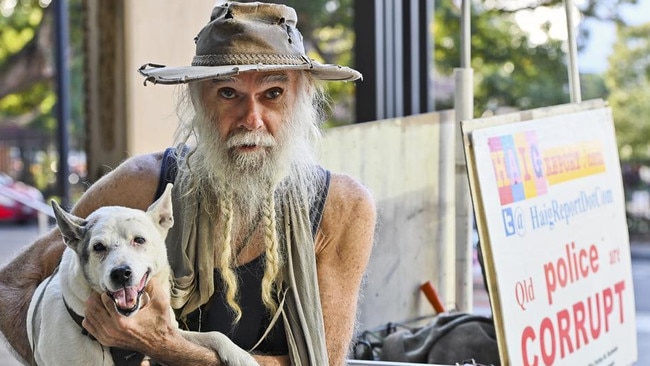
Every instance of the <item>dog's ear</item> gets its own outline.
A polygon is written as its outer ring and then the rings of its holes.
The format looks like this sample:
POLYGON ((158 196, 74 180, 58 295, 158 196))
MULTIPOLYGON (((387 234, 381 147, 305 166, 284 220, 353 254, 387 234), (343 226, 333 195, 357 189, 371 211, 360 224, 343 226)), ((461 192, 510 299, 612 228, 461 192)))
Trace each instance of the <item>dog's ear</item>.
POLYGON ((74 247, 83 237, 85 230, 85 220, 67 212, 61 208, 57 202, 51 199, 51 204, 53 209, 57 224, 64 238, 65 244, 75 249, 74 247))
POLYGON ((159 227, 161 233, 165 234, 168 229, 172 227, 174 223, 172 205, 172 192, 173 184, 168 183, 163 193, 158 200, 151 204, 147 210, 147 214, 151 216, 154 221, 159 227))

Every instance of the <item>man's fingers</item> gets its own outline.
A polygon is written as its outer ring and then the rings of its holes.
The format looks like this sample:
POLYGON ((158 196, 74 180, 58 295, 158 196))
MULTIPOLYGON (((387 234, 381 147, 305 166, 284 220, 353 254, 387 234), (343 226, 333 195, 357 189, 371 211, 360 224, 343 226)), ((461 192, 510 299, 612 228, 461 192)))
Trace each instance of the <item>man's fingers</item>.
POLYGON ((158 285, 156 280, 155 279, 148 282, 145 288, 145 292, 148 296, 148 300, 145 305, 145 306, 149 306, 152 301, 159 301, 160 291, 160 286, 158 285))
POLYGON ((94 293, 87 299, 86 304, 85 317, 81 325, 91 334, 103 344, 108 346, 112 345, 109 335, 104 328, 104 326, 111 318, 111 311, 116 314, 115 306, 111 298, 106 293, 100 294, 94 293))
POLYGON ((94 318, 99 318, 106 317, 110 316, 111 310, 116 311, 114 310, 115 306, 113 301, 106 293, 100 294, 94 293, 89 296, 86 302, 86 318, 90 315, 94 315, 94 318))
POLYGON ((86 301, 85 317, 81 325, 94 336, 97 336, 96 332, 97 330, 95 326, 97 323, 95 320, 100 313, 105 311, 100 295, 93 292, 86 301))
POLYGON ((168 309, 170 305, 170 301, 169 297, 165 291, 163 286, 156 277, 149 282, 145 288, 145 290, 149 296, 148 302, 143 306, 147 307, 151 305, 155 304, 158 311, 162 311, 168 309))
POLYGON ((111 313, 116 313, 115 303, 113 299, 106 293, 105 292, 101 294, 101 300, 103 304, 104 309, 110 314, 111 313))

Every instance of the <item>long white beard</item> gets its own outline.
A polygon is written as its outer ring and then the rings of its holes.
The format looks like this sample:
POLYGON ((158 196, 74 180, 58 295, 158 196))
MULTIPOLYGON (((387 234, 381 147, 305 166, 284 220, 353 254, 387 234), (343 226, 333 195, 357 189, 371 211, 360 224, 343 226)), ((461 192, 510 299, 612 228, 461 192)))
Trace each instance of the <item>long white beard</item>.
MULTIPOLYGON (((231 133, 224 139, 214 127, 214 116, 206 116, 199 112, 195 117, 194 125, 200 137, 197 141, 196 150, 193 154, 190 163, 196 189, 200 191, 210 191, 205 197, 215 196, 219 199, 231 199, 233 204, 235 226, 247 226, 253 224, 265 199, 274 194, 282 196, 287 189, 297 192, 302 202, 309 202, 318 189, 316 182, 314 143, 320 136, 316 120, 318 115, 313 105, 309 103, 297 103, 291 118, 284 119, 276 137, 266 131, 260 130, 255 131, 237 130, 231 133), (264 146, 253 151, 237 151, 236 146, 253 145, 264 146)), ((203 202, 204 205, 213 205, 217 206, 217 202, 203 202)))
MULTIPOLYGON (((237 259, 236 248, 244 242, 251 227, 255 227, 259 211, 264 207, 264 241, 266 261, 264 278, 262 282, 262 297, 266 307, 274 312, 272 295, 275 283, 284 258, 283 250, 287 233, 283 230, 284 217, 279 212, 289 204, 294 207, 308 207, 322 187, 321 173, 317 167, 314 148, 320 137, 319 125, 320 119, 319 107, 327 103, 317 85, 312 83, 308 77, 301 77, 296 102, 280 125, 278 132, 274 137, 266 133, 235 132, 224 138, 217 133, 215 126, 219 121, 218 116, 207 116, 201 111, 200 94, 200 83, 189 83, 184 105, 180 105, 181 121, 183 112, 190 118, 181 123, 177 132, 177 146, 195 144, 178 166, 181 208, 180 215, 186 216, 206 230, 205 235, 198 239, 204 244, 214 245, 214 265, 221 269, 226 291, 228 304, 235 310, 239 309, 236 299, 237 287, 236 275, 232 269, 237 259), (264 145, 263 149, 237 152, 233 147, 254 143, 264 145)), ((193 222, 183 226, 190 228, 193 222)))

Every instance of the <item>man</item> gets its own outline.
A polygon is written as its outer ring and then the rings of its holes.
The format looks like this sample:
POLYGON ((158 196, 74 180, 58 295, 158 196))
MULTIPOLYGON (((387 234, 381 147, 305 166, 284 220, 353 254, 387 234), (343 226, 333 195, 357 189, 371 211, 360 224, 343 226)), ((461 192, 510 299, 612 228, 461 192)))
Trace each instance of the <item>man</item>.
MULTIPOLYGON (((375 218, 374 202, 367 190, 349 176, 330 173, 317 166, 312 149, 322 117, 323 97, 316 80, 356 80, 361 74, 349 68, 315 63, 305 55, 294 9, 282 5, 229 3, 215 7, 209 23, 198 33, 192 67, 144 67, 139 71, 151 82, 167 84, 187 83, 187 100, 191 113, 186 123, 180 123, 178 148, 162 153, 132 157, 90 187, 73 209, 74 214, 84 217, 102 205, 119 205, 144 209, 152 203, 167 178, 175 183, 173 192, 175 223, 167 239, 168 253, 174 273, 174 289, 170 300, 154 285, 147 287, 151 300, 135 317, 118 316, 108 295, 90 297, 83 326, 103 345, 137 350, 164 364, 222 364, 216 352, 185 341, 170 324, 167 308, 172 304, 182 325, 193 331, 223 331, 244 349, 250 350, 261 365, 343 365, 354 329, 358 292, 372 246, 375 218)), ((35 286, 52 272, 64 248, 59 232, 55 230, 38 240, 0 271, 0 328, 13 347, 26 361, 32 359, 25 335, 25 313, 35 286)))

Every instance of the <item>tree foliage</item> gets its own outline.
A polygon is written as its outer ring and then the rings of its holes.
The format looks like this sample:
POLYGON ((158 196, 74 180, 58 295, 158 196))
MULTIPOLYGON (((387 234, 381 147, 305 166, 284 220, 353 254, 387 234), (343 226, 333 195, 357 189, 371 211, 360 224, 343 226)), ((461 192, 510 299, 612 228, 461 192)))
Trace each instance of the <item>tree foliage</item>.
MULTIPOLYGON (((549 33, 550 27, 545 28, 547 42, 535 43, 530 39, 530 35, 520 28, 515 19, 515 14, 520 11, 541 6, 561 6, 561 1, 534 1, 514 7, 507 1, 473 3, 471 19, 471 66, 474 71, 475 86, 474 91, 475 114, 479 116, 489 112, 496 112, 502 108, 527 109, 561 104, 569 102, 566 46, 562 40, 554 39, 549 33)), ((436 2, 434 30, 436 72, 442 77, 451 77, 454 67, 459 67, 460 53, 460 10, 450 1, 436 2)), ((588 4, 588 10, 584 16, 595 16, 595 12, 602 13, 595 0, 588 4)), ((437 101, 438 109, 449 108, 453 102, 453 94, 445 100, 437 101)), ((597 85, 592 82, 590 92, 596 92, 597 85)))
MULTIPOLYGON (((580 2, 580 11, 587 17, 605 21, 612 21, 621 24, 626 23, 621 17, 619 10, 621 5, 635 5, 639 0, 588 0, 580 2)), ((559 7, 564 6, 565 0, 525 0, 521 1, 501 0, 484 1, 487 8, 500 10, 506 12, 514 12, 525 9, 533 9, 541 7, 559 7)))
POLYGON ((621 158, 625 160, 650 160, 650 142, 648 138, 650 134, 650 120, 646 117, 650 115, 650 62, 650 40, 648 36, 650 29, 650 22, 637 26, 617 27, 617 39, 609 60, 609 67, 605 76, 606 85, 611 92, 608 100, 613 112, 621 158))
MULTIPOLYGON (((503 108, 525 109, 564 103, 569 99, 565 52, 563 42, 549 37, 547 43, 533 44, 529 35, 519 28, 514 16, 518 11, 543 7, 563 7, 563 0, 490 0, 472 2, 471 63, 475 77, 475 106, 477 115, 503 108)), ((52 113, 56 98, 52 90, 53 69, 51 36, 52 16, 49 7, 43 8, 37 0, 21 0, 16 2, 12 12, 0 18, 0 120, 24 120, 46 129, 52 129, 55 123, 52 113), (29 71, 29 76, 16 77, 17 70, 29 71), (11 85, 12 77, 22 81, 11 85)), ((306 49, 311 57, 325 63, 353 65, 353 1, 370 1, 366 0, 275 0, 295 8, 298 14, 300 28, 305 38, 306 49)), ((451 77, 454 68, 459 66, 460 55, 459 24, 460 12, 457 6, 460 1, 436 0, 435 19, 432 30, 435 44, 435 69, 438 77, 451 77)), ((70 9, 72 70, 73 103, 72 108, 74 134, 81 137, 83 113, 81 40, 83 36, 81 28, 81 0, 68 0, 70 9)), ((328 87, 335 106, 330 124, 334 125, 350 123, 354 109, 354 83, 329 83, 328 87)), ((634 4, 638 0, 587 0, 580 3, 583 16, 623 24, 618 11, 621 4, 634 4)), ((609 81, 606 88, 598 77, 583 78, 584 96, 601 96, 607 94, 607 88, 616 88, 617 83, 609 81)), ((453 99, 438 101, 438 109, 450 108, 453 99)), ((633 96, 613 94, 612 102, 633 96)), ((579 36, 584 40, 589 35, 583 31, 579 36)), ((0 5, 13 1, 0 0, 0 5)))
POLYGON ((52 29, 50 12, 40 7, 38 1, 24 1, 16 4, 14 8, 4 12, 10 12, 10 16, 0 18, 0 73, 0 105, 1 117, 21 116, 29 112, 36 116, 47 114, 52 107, 48 101, 49 87, 48 83, 52 76, 52 68, 50 64, 50 58, 46 50, 51 48, 52 29))
MULTIPOLYGON (((8 14, 0 18, 0 124, 8 122, 39 129, 52 134, 58 124, 54 115, 57 99, 54 89, 55 66, 54 55, 54 21, 53 6, 48 6, 37 0, 23 0, 15 2, 12 7, 4 6, 7 0, 0 0, 0 7, 8 14)), ((81 145, 83 138, 83 97, 82 72, 83 62, 81 51, 82 43, 81 0, 69 0, 70 38, 70 62, 69 67, 71 75, 71 131, 74 137, 71 141, 73 145, 81 145)))

